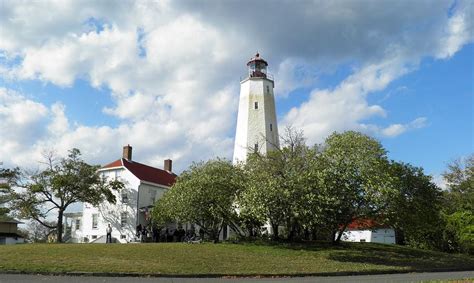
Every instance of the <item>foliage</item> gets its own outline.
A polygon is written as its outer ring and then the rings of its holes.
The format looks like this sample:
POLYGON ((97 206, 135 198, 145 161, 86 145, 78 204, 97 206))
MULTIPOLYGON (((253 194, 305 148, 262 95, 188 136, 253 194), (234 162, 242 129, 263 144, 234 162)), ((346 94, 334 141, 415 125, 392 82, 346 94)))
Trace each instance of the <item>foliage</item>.
POLYGON ((474 154, 472 154, 463 160, 459 159, 449 164, 447 170, 443 175, 447 185, 448 189, 445 194, 445 199, 446 213, 452 213, 458 211, 465 211, 474 212, 474 154))
POLYGON ((329 238, 333 239, 337 231, 340 236, 334 240, 339 243, 343 230, 355 219, 379 217, 388 201, 395 193, 393 186, 393 179, 388 169, 389 165, 385 151, 379 142, 365 135, 355 132, 335 133, 327 138, 324 145, 311 148, 306 145, 302 133, 289 128, 283 138, 283 148, 263 155, 256 153, 249 156, 245 169, 248 182, 239 200, 241 208, 241 216, 255 220, 257 225, 268 221, 272 227, 274 238, 284 237, 288 240, 315 238, 319 235, 333 234, 329 238), (284 228, 286 235, 279 235, 279 228, 284 228))
POLYGON ((321 181, 320 204, 324 221, 334 233, 339 233, 334 242, 339 242, 342 235, 348 225, 356 219, 378 218, 385 207, 388 201, 394 194, 393 179, 388 169, 389 165, 385 150, 379 142, 372 138, 357 132, 349 131, 340 134, 334 133, 326 139, 319 161, 319 165, 313 174, 321 181))
POLYGON ((450 214, 444 216, 446 224, 445 228, 443 232, 443 236, 444 244, 446 245, 445 250, 458 252, 469 253, 474 254, 474 213, 467 211, 459 211, 454 213, 450 214))
POLYGON ((52 153, 46 157, 46 169, 38 173, 30 175, 23 172, 17 176, 12 185, 19 189, 11 192, 11 207, 17 214, 21 218, 33 219, 48 228, 57 230, 57 241, 62 242, 63 222, 63 214, 67 207, 72 204, 78 202, 85 202, 96 205, 103 201, 115 202, 115 197, 112 191, 120 189, 124 186, 120 181, 109 181, 101 177, 97 170, 100 167, 90 165, 84 162, 80 157, 81 155, 79 149, 71 149, 68 156, 57 161, 52 153), (53 224, 47 222, 46 219, 51 211, 57 212, 57 223, 53 224))
POLYGON ((205 162, 195 163, 191 165, 189 169, 183 172, 170 190, 157 202, 153 212, 153 218, 155 222, 159 224, 171 221, 176 221, 181 223, 188 222, 198 224, 203 231, 213 240, 217 242, 222 229, 226 224, 239 233, 235 201, 236 196, 241 189, 244 182, 244 177, 240 169, 233 166, 229 161, 221 159, 216 159, 205 162))
POLYGON ((402 244, 408 244, 416 247, 435 248, 440 246, 439 228, 442 222, 442 220, 439 212, 441 208, 441 191, 432 181, 430 176, 424 174, 423 169, 406 163, 392 161, 390 164, 390 172, 393 177, 395 194, 389 199, 383 213, 386 223, 390 224, 396 231, 397 243, 402 244))
POLYGON ((315 215, 308 204, 313 196, 308 180, 309 166, 314 160, 316 151, 307 147, 301 132, 295 131, 291 128, 287 128, 283 141, 283 148, 262 155, 258 153, 250 154, 247 162, 244 168, 247 176, 246 188, 240 196, 239 201, 241 216, 245 219, 255 219, 250 225, 245 225, 251 236, 257 225, 261 226, 268 221, 272 229, 272 235, 276 240, 282 236, 290 240, 294 240, 313 216, 315 215), (286 235, 279 235, 279 226, 285 227, 286 235))
POLYGON ((9 213, 9 208, 4 206, 8 204, 8 203, 11 198, 11 194, 12 190, 11 185, 14 182, 12 181, 17 179, 19 175, 19 170, 18 168, 12 169, 8 169, 0 168, 0 218, 5 217, 7 217, 8 211, 9 213))
POLYGON ((173 188, 158 202, 154 210, 155 222, 163 224, 169 222, 189 222, 199 224, 212 239, 216 239, 224 223, 230 224, 237 233, 251 237, 263 236, 268 225, 274 239, 282 239, 290 241, 324 239, 339 243, 342 235, 350 223, 356 220, 370 219, 396 229, 397 242, 421 248, 461 252, 472 252, 472 235, 474 155, 468 158, 465 162, 457 161, 449 165, 445 177, 450 189, 444 192, 433 183, 431 177, 425 174, 422 169, 402 162, 388 161, 385 150, 379 141, 361 133, 352 131, 331 134, 322 145, 308 147, 302 133, 288 127, 282 139, 282 147, 263 155, 257 152, 248 155, 247 163, 233 166, 228 162, 219 159, 192 165, 189 170, 185 171, 173 188))
MULTIPOLYGON (((35 243, 43 243, 47 242, 48 238, 49 235, 55 232, 55 229, 52 229, 45 226, 34 220, 29 222, 25 230, 27 237, 28 240, 35 243)), ((55 223, 51 222, 47 222, 48 226, 54 226, 55 223)))
POLYGON ((459 159, 449 164, 447 170, 443 175, 447 185, 447 189, 444 193, 444 210, 442 215, 445 223, 444 229, 442 230, 443 240, 443 250, 459 252, 474 253, 474 153, 463 160, 459 159))

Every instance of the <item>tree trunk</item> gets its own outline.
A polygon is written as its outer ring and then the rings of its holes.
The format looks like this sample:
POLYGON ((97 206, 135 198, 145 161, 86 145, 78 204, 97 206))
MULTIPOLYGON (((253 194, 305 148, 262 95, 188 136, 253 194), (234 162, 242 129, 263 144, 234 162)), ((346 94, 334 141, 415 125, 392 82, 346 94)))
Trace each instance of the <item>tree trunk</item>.
POLYGON ((342 228, 343 229, 339 229, 338 231, 339 233, 336 239, 333 243, 335 244, 339 244, 340 242, 340 240, 344 231, 345 231, 349 223, 345 223, 342 228))
POLYGON ((278 240, 279 238, 279 232, 278 225, 273 223, 271 223, 271 225, 273 232, 272 230, 273 234, 273 238, 274 240, 278 240))
POLYGON ((396 244, 403 245, 405 245, 405 239, 403 230, 402 230, 398 228, 395 229, 395 234, 396 244))
POLYGON ((63 212, 64 212, 61 208, 58 212, 57 230, 57 243, 61 243, 62 242, 63 224, 63 212))

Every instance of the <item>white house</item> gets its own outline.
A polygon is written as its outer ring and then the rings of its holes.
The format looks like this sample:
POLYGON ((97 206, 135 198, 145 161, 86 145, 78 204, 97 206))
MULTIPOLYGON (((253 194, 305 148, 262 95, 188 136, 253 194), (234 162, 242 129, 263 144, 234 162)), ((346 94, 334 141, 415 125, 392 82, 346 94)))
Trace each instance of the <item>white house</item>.
POLYGON ((162 197, 165 191, 173 185, 177 177, 172 171, 172 161, 168 159, 164 161, 164 169, 155 168, 132 160, 132 147, 129 145, 123 147, 123 157, 113 162, 102 167, 99 171, 103 177, 110 179, 117 179, 121 181, 125 184, 125 189, 116 193, 116 204, 111 204, 106 202, 96 207, 86 203, 83 204, 82 212, 68 213, 65 214, 67 226, 66 231, 66 239, 72 242, 95 242, 97 243, 106 241, 106 229, 109 223, 112 228, 112 238, 117 242, 124 243, 136 241, 136 228, 139 224, 143 226, 150 224, 150 208, 154 206, 155 201, 162 197))
POLYGON ((383 225, 378 225, 375 221, 369 220, 356 220, 349 224, 346 230, 343 234, 341 238, 342 241, 353 242, 368 242, 390 244, 395 244, 395 232, 393 228, 383 225))

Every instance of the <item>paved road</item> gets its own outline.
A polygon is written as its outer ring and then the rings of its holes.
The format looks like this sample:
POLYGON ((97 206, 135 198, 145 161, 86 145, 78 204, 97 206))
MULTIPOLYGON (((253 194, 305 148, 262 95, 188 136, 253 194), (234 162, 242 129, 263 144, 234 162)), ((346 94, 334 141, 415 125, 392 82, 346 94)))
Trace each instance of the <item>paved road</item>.
MULTIPOLYGON (((331 283, 340 282, 417 282, 429 280, 437 280, 474 278, 474 271, 467 271, 465 272, 442 272, 420 273, 396 274, 374 275, 346 276, 320 277, 272 278, 265 278, 261 279, 255 278, 237 278, 239 279, 225 278, 150 278, 128 277, 104 277, 70 276, 55 276, 33 275, 7 274, 0 274, 0 283, 16 283, 51 282, 58 283, 62 282, 71 283, 80 283, 84 282, 101 283, 107 282, 111 283, 134 282, 144 283, 153 282, 157 282, 162 283, 166 282, 175 283, 189 283, 194 282, 198 283, 207 282, 224 282, 228 283, 241 282, 247 283, 280 282, 314 282, 318 283, 331 282, 331 283)), ((474 281, 461 281, 464 282, 474 282, 474 281)))

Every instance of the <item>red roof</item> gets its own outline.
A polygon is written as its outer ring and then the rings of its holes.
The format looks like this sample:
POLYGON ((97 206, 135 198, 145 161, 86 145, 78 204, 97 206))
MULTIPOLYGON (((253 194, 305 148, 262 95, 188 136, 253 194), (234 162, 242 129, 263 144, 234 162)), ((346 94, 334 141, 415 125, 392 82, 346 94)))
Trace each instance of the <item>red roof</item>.
POLYGON ((117 167, 121 167, 122 166, 126 168, 134 175, 139 179, 143 181, 154 183, 166 186, 172 186, 176 181, 177 175, 171 172, 139 163, 134 161, 130 161, 122 158, 115 161, 102 167, 101 169, 105 169, 117 167))
POLYGON ((382 225, 376 221, 372 219, 357 219, 353 221, 347 226, 347 229, 358 229, 362 230, 379 227, 384 227, 384 225, 382 225))

